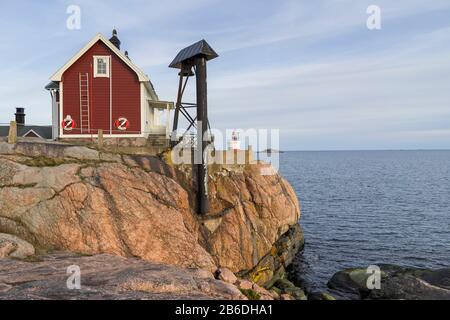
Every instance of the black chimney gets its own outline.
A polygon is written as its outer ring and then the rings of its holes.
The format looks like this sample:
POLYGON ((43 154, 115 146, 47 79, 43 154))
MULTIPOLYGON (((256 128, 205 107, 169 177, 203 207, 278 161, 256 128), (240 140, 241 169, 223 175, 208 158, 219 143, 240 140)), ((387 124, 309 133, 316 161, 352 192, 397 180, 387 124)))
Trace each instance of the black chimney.
POLYGON ((113 35, 111 39, 108 40, 116 47, 120 50, 121 42, 117 36, 117 31, 115 28, 112 33, 112 35, 113 35))
POLYGON ((15 118, 16 120, 17 125, 25 125, 25 117, 24 108, 16 108, 15 118))

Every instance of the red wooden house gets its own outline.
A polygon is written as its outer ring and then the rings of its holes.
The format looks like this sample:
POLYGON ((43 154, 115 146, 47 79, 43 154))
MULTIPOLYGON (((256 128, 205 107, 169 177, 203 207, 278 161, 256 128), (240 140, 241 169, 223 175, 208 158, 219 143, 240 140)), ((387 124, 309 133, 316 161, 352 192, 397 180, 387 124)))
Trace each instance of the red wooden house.
POLYGON ((115 29, 112 38, 108 40, 101 33, 96 36, 51 77, 51 83, 45 87, 51 94, 52 100, 53 138, 88 138, 95 137, 101 128, 106 138, 126 137, 133 138, 142 137, 146 138, 150 135, 169 136, 169 127, 170 111, 173 107, 173 103, 160 101, 148 76, 131 61, 127 53, 120 52, 120 42, 115 29), (165 123, 161 123, 162 112, 166 112, 165 123))

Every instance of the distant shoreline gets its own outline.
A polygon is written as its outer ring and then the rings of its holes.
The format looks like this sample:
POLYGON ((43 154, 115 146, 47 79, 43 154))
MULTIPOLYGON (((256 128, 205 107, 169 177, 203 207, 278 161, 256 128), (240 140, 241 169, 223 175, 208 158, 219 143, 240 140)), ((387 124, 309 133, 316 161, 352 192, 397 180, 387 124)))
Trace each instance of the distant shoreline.
MULTIPOLYGON (((259 151, 257 152, 259 153, 283 153, 286 151, 283 151, 275 149, 265 149, 267 150, 259 151)), ((295 150, 294 152, 296 152, 295 150)))
MULTIPOLYGON (((277 153, 281 153, 296 152, 416 152, 420 151, 420 152, 441 151, 450 151, 450 149, 369 149, 365 150, 364 149, 360 150, 285 150, 278 152, 277 153)), ((265 151, 261 151, 257 153, 268 153, 265 151)), ((271 153, 275 153, 277 152, 275 152, 275 151, 271 153)))

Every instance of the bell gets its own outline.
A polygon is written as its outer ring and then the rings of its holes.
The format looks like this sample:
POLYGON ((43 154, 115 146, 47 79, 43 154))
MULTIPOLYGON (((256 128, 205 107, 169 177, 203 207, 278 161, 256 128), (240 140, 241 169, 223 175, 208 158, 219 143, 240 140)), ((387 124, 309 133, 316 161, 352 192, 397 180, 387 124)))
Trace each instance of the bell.
POLYGON ((190 65, 183 64, 181 70, 179 74, 179 76, 183 76, 188 77, 194 76, 194 72, 192 70, 192 66, 190 65))

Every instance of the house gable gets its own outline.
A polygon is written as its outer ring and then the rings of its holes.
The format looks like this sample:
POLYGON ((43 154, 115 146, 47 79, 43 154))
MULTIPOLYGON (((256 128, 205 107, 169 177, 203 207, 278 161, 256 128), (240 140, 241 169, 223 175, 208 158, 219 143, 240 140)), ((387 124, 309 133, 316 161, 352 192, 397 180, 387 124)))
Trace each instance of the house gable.
POLYGON ((97 34, 94 38, 73 57, 49 79, 52 81, 57 82, 61 82, 64 72, 68 69, 86 53, 90 49, 98 42, 101 41, 116 55, 137 74, 138 78, 140 82, 150 82, 150 80, 146 74, 135 65, 131 61, 128 57, 127 57, 118 49, 107 39, 101 34, 97 34))
POLYGON ((68 116, 75 121, 74 129, 61 133, 66 136, 97 133, 100 128, 106 133, 126 135, 135 134, 142 134, 141 89, 144 83, 139 81, 139 77, 129 65, 118 56, 102 41, 98 40, 89 49, 64 71, 61 83, 63 87, 62 93, 61 117, 60 122, 68 116), (110 57, 111 68, 109 77, 95 77, 93 65, 96 56, 110 57), (116 120, 122 117, 126 118, 130 121, 129 128, 125 131, 118 131, 115 127, 116 120), (88 77, 88 88, 86 92, 81 92, 80 78, 85 75, 88 77), (82 115, 81 109, 81 98, 83 94, 83 100, 88 101, 82 115))

